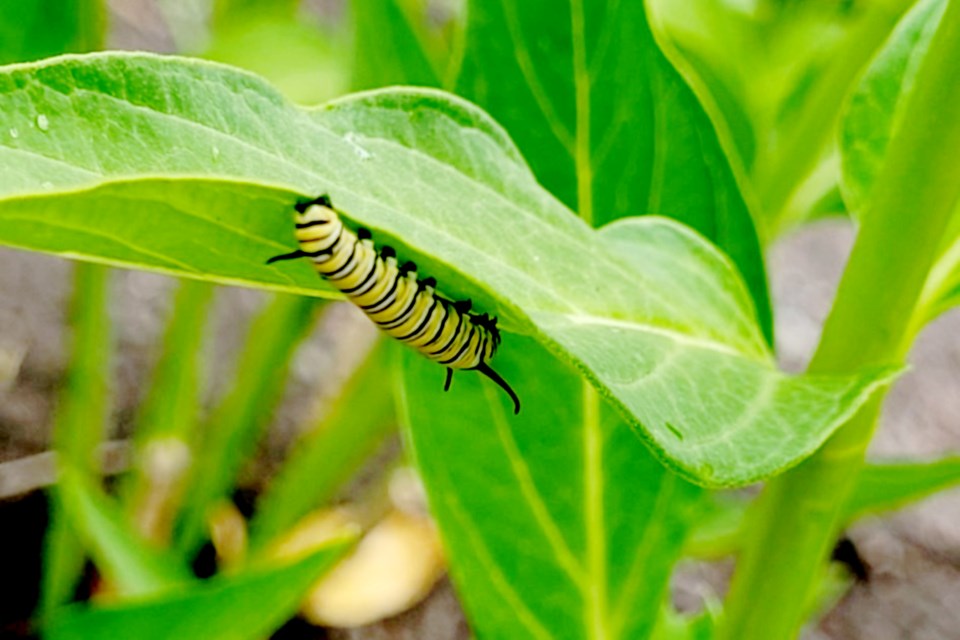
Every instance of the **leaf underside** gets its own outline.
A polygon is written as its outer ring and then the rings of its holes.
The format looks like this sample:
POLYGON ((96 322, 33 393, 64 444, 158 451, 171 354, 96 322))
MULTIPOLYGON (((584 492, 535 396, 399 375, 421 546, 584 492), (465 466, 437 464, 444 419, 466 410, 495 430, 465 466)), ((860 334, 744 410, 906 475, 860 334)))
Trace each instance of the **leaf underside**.
POLYGON ((264 265, 265 259, 292 249, 290 206, 298 195, 328 192, 349 223, 371 228, 378 244, 389 244, 441 283, 440 289, 451 298, 473 298, 476 308, 497 314, 505 331, 504 357, 520 344, 511 334, 530 336, 586 376, 665 461, 693 481, 712 485, 746 484, 787 467, 815 449, 890 373, 881 370, 847 378, 790 377, 776 370, 754 317, 750 297, 729 260, 692 231, 662 218, 627 219, 594 232, 539 185, 503 131, 475 106, 443 93, 426 90, 387 90, 358 95, 311 110, 295 109, 258 78, 222 66, 177 58, 115 53, 58 59, 10 67, 0 74, 0 110, 7 115, 8 130, 0 133, 0 242, 20 247, 187 276, 323 296, 332 295, 305 264, 264 265))

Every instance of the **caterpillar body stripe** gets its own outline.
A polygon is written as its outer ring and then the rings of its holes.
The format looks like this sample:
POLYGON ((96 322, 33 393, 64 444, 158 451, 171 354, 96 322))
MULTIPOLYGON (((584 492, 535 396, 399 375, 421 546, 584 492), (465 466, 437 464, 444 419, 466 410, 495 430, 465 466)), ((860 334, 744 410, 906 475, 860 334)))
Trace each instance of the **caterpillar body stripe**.
POLYGON ((271 258, 268 263, 305 257, 311 260, 316 271, 349 298, 383 331, 417 350, 426 357, 447 368, 444 390, 449 389, 454 369, 476 370, 500 386, 512 398, 515 414, 520 412, 520 400, 508 383, 486 363, 494 357, 501 340, 496 317, 471 312, 471 300, 453 301, 438 294, 434 278, 419 279, 415 263, 409 262, 399 264, 394 250, 387 245, 377 249, 368 230, 361 228, 355 232, 344 225, 327 194, 317 198, 298 202, 295 206, 296 237, 300 248, 296 251, 271 258))

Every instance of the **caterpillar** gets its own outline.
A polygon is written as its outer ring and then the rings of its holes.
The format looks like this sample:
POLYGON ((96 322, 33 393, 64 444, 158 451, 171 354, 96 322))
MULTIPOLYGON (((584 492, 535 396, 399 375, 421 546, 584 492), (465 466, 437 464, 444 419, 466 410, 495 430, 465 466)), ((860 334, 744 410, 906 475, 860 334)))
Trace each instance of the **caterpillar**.
POLYGON ((309 257, 317 273, 347 296, 381 329, 389 335, 414 348, 427 358, 447 367, 444 391, 449 390, 454 369, 475 370, 489 378, 506 392, 514 403, 514 413, 521 411, 519 398, 507 382, 486 363, 494 357, 501 340, 496 317, 473 313, 471 300, 453 301, 438 294, 434 277, 419 279, 416 266, 412 261, 399 264, 394 249, 388 246, 376 248, 369 230, 360 228, 355 232, 344 225, 327 194, 313 199, 298 201, 295 205, 296 236, 300 249, 270 258, 267 263, 309 257))

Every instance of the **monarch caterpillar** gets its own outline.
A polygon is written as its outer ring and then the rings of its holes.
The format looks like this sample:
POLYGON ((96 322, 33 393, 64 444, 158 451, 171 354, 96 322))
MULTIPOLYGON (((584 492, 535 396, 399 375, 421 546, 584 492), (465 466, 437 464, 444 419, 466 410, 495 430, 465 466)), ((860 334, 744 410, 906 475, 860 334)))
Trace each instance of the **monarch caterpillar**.
POLYGON ((304 257, 310 258, 316 271, 347 296, 384 332, 418 350, 421 354, 447 368, 444 390, 449 390, 454 369, 476 370, 492 380, 508 394, 514 403, 514 412, 519 413, 521 402, 508 383, 486 364, 495 354, 501 340, 496 317, 471 312, 471 300, 452 301, 437 294, 435 278, 418 279, 416 264, 408 261, 399 266, 395 252, 389 245, 376 249, 368 229, 361 228, 355 233, 344 225, 327 194, 314 199, 299 201, 295 206, 296 237, 300 247, 297 251, 269 258, 268 263, 304 257))

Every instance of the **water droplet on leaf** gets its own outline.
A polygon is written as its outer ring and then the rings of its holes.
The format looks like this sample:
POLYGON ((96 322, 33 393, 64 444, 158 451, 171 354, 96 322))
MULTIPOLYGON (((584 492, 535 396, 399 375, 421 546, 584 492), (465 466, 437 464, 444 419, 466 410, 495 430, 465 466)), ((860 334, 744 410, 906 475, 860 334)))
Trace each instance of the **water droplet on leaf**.
POLYGON ((353 147, 355 154, 362 160, 368 160, 373 158, 373 154, 358 143, 356 134, 349 132, 344 136, 344 140, 353 147))
POLYGON ((36 117, 36 125, 40 130, 45 132, 49 130, 50 126, 49 120, 47 116, 43 114, 41 114, 36 117))

